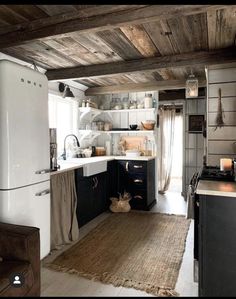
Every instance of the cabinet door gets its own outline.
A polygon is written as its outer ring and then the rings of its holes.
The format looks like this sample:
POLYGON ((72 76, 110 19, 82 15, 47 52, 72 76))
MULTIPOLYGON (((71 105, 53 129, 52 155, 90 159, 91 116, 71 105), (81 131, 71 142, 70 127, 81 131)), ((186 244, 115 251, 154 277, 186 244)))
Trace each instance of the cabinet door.
POLYGON ((93 176, 92 181, 93 181, 92 190, 92 205, 93 217, 96 217, 107 209, 107 202, 106 183, 106 172, 93 176))
MULTIPOLYGON (((129 192, 131 191, 129 182, 130 180, 129 172, 127 170, 125 166, 128 161, 118 161, 117 170, 118 175, 117 178, 117 184, 118 182, 117 190, 119 193, 123 193, 125 191, 129 192)), ((114 196, 117 197, 117 196, 118 195, 114 196)))
POLYGON ((92 219, 92 191, 91 193, 92 187, 92 181, 91 177, 84 177, 78 174, 76 176, 76 181, 77 201, 78 199, 77 206, 77 218, 79 226, 80 227, 82 226, 92 219))
POLYGON ((111 197, 115 197, 119 194, 117 193, 118 189, 118 180, 117 165, 117 161, 113 160, 114 161, 108 161, 107 164, 107 174, 106 172, 107 180, 107 202, 110 203, 111 203, 109 198, 111 197))

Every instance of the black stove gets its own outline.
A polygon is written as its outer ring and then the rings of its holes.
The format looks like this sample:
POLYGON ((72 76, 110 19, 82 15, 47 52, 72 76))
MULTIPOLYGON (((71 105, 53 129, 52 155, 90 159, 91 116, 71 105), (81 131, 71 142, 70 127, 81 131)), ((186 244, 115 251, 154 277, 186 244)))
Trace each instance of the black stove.
POLYGON ((204 180, 209 180, 226 181, 235 181, 235 179, 233 171, 222 171, 221 172, 220 167, 214 166, 204 166, 202 170, 199 175, 199 179, 204 180))

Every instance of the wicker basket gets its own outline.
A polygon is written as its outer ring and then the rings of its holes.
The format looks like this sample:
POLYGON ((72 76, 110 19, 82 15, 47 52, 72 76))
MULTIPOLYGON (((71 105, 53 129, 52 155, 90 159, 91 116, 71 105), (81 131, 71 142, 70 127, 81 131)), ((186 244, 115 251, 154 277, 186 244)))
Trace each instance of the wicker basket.
POLYGON ((131 208, 130 203, 129 205, 130 198, 131 200, 131 195, 129 193, 125 192, 124 191, 123 197, 120 193, 119 199, 114 197, 111 197, 110 199, 112 202, 109 208, 113 212, 129 212, 131 208))

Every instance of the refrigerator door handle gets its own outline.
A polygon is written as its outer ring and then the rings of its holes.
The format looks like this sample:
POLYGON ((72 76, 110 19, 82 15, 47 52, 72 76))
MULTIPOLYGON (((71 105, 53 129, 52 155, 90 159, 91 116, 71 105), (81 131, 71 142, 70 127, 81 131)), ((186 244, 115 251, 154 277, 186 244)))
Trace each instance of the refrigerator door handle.
POLYGON ((51 172, 51 169, 42 169, 44 170, 39 170, 35 171, 35 174, 43 174, 51 172))
POLYGON ((43 196, 50 193, 50 189, 46 189, 46 190, 39 192, 35 193, 35 196, 43 196))

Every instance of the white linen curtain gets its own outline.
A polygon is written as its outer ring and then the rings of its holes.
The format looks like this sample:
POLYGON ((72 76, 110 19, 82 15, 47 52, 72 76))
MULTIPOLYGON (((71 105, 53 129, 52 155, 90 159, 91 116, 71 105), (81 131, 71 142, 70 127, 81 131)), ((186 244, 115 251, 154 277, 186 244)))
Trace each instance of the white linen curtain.
POLYGON ((170 182, 171 173, 173 157, 173 149, 174 135, 175 117, 176 111, 174 107, 170 107, 166 108, 160 108, 159 113, 159 124, 158 153, 158 193, 164 194, 168 189, 170 182))

